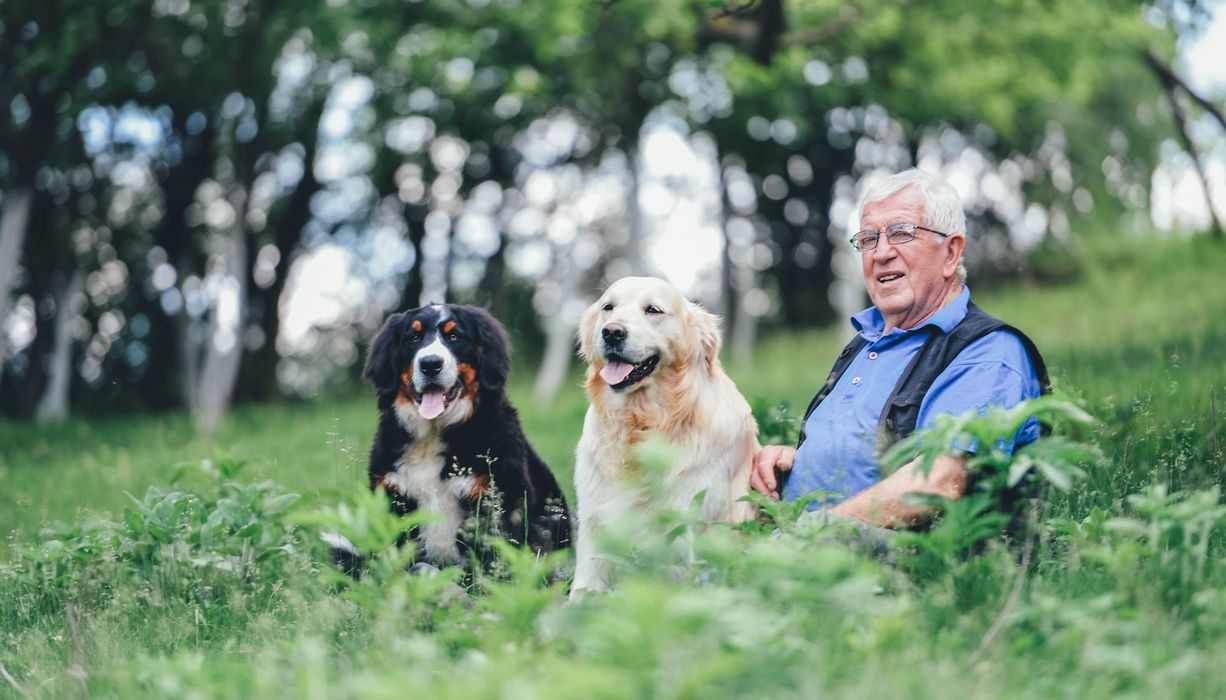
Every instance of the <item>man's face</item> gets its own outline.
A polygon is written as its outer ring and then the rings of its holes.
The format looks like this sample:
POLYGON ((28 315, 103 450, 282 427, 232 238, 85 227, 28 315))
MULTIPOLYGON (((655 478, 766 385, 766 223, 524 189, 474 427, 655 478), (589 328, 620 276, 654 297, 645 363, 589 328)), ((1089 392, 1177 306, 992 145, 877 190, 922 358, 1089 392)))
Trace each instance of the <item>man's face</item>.
MULTIPOLYGON (((965 242, 960 232, 946 239, 926 231, 917 230, 913 241, 895 246, 882 235, 875 249, 860 253, 865 280, 871 300, 885 318, 887 327, 906 329, 914 327, 940 309, 960 286, 956 270, 965 242)), ((883 200, 867 204, 862 211, 860 228, 881 231, 891 225, 903 222, 924 225, 924 206, 922 196, 912 187, 906 187, 883 200)))

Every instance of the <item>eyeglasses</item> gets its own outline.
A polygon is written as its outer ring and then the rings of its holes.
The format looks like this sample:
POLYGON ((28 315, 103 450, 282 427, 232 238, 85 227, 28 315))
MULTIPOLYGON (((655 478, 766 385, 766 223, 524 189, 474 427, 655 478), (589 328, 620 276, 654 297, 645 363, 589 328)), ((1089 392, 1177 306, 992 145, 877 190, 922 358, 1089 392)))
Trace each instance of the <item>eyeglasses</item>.
POLYGON ((943 237, 952 235, 911 223, 903 222, 886 227, 883 232, 869 229, 862 230, 852 236, 849 241, 855 250, 862 252, 870 251, 876 248, 883 234, 891 245, 905 244, 915 239, 915 230, 927 231, 943 237))

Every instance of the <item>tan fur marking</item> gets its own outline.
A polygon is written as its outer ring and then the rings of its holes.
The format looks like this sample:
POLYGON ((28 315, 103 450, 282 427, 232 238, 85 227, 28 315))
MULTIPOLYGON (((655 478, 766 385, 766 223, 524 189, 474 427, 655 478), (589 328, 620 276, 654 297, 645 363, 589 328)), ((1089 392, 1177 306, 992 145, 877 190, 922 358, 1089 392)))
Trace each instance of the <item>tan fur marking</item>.
POLYGON ((412 400, 412 394, 411 390, 412 380, 412 376, 411 371, 405 371, 400 374, 401 382, 399 394, 396 400, 397 404, 402 400, 407 402, 412 400))
POLYGON ((468 498, 475 500, 481 497, 490 485, 490 477, 487 475, 480 475, 473 478, 473 485, 468 494, 468 498))
POLYGON ((463 384, 462 392, 466 396, 475 397, 479 389, 479 383, 476 378, 476 369, 467 363, 459 363, 457 369, 463 384))
POLYGON ((420 332, 424 329, 420 320, 414 320, 411 324, 412 329, 417 332, 420 332))
POLYGON ((442 329, 444 333, 449 333, 456 328, 456 323, 453 319, 445 323, 442 329))

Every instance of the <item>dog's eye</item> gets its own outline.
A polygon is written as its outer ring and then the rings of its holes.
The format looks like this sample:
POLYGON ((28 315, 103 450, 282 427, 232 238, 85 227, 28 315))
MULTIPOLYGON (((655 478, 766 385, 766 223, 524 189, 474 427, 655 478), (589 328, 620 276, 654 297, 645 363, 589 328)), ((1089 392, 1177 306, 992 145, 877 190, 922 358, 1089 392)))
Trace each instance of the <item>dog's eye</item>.
POLYGON ((609 311, 613 310, 614 306, 612 303, 607 303, 603 305, 602 310, 605 311, 609 311))
POLYGON ((420 341, 423 335, 419 332, 414 332, 410 337, 410 341, 415 343, 420 341))
POLYGON ((455 331, 450 331, 446 336, 449 341, 454 342, 459 339, 459 334, 455 331))
POLYGON ((661 309, 654 305, 649 305, 643 310, 648 314, 656 315, 665 313, 661 309))

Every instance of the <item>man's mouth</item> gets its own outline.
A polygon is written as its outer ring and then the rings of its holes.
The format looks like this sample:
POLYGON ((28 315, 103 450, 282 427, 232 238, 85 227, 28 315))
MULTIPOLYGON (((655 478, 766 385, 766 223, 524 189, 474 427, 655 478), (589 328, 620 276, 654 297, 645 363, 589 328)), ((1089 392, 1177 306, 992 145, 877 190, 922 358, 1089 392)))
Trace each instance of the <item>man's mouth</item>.
POLYGON ((887 273, 879 274, 876 279, 879 284, 887 284, 903 278, 903 273, 894 273, 887 273))
POLYGON ((425 420, 432 420, 441 414, 452 402, 457 396, 462 385, 462 381, 458 381, 449 389, 436 385, 427 386, 421 393, 412 387, 413 400, 417 402, 419 413, 425 420))
POLYGON ((622 391, 640 382, 652 373, 659 363, 659 355, 655 354, 637 363, 632 362, 614 353, 610 353, 606 357, 607 363, 599 372, 601 378, 615 391, 622 391))

